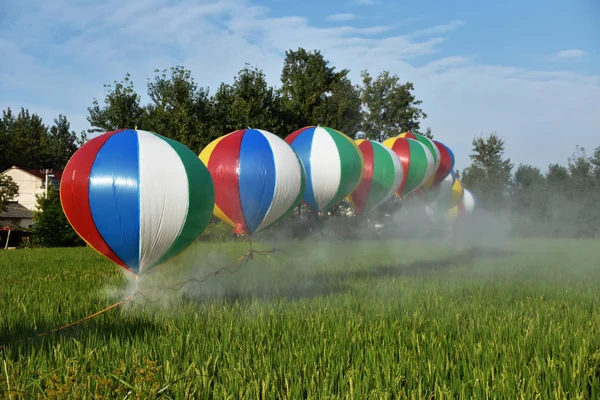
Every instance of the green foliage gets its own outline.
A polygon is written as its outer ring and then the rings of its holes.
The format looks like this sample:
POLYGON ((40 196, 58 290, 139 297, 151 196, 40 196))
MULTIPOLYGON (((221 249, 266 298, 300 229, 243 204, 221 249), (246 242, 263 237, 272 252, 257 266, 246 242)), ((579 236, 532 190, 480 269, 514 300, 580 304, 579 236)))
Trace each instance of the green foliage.
POLYGON ((87 120, 92 127, 88 132, 93 133, 112 131, 126 128, 133 129, 136 125, 141 129, 146 129, 150 130, 151 126, 144 126, 147 119, 145 108, 140 105, 140 97, 136 92, 128 72, 122 82, 114 81, 114 88, 110 85, 104 85, 106 93, 102 108, 97 99, 94 99, 92 107, 88 107, 88 115, 87 120))
POLYGON ((234 231, 234 228, 217 218, 213 216, 210 221, 206 228, 202 234, 198 239, 198 241, 203 242, 221 243, 226 242, 241 241, 245 240, 242 238, 238 238, 233 231, 234 231))
POLYGON ((35 241, 46 247, 67 247, 84 245, 85 243, 74 230, 67 220, 61 205, 59 191, 55 189, 53 185, 48 185, 47 195, 38 195, 36 210, 33 215, 34 223, 31 231, 34 233, 35 241))
POLYGON ((463 171, 461 180, 466 187, 472 190, 475 195, 480 201, 479 203, 483 208, 492 209, 502 208, 506 202, 506 191, 511 178, 511 173, 513 165, 509 159, 504 159, 504 141, 495 132, 490 134, 487 138, 479 137, 473 138, 473 152, 470 156, 472 164, 463 171))
POLYGON ((281 90, 284 106, 293 118, 290 122, 294 130, 305 126, 318 124, 334 128, 354 138, 360 127, 360 92, 358 87, 352 84, 348 76, 350 71, 346 69, 337 72, 317 49, 310 53, 301 47, 294 51, 287 51, 281 76, 282 85, 281 90))
POLYGON ((211 138, 215 138, 239 129, 250 128, 266 129, 273 133, 283 137, 290 133, 286 124, 286 117, 279 93, 272 87, 268 85, 264 72, 256 68, 252 68, 246 65, 234 79, 232 84, 222 83, 212 98, 212 117, 211 138))
POLYGON ((49 127, 44 124, 40 116, 22 108, 17 116, 9 108, 3 111, 0 120, 0 172, 14 165, 23 168, 51 168, 60 169, 64 167, 73 153, 81 142, 74 131, 70 131, 70 124, 64 115, 60 115, 54 121, 54 125, 49 127))
MULTIPOLYGON (((410 92, 415 89, 411 82, 400 84, 399 76, 391 75, 389 71, 383 71, 375 80, 365 69, 361 73, 362 81, 361 100, 364 107, 361 131, 365 132, 365 136, 369 139, 381 141, 407 131, 418 131, 420 127, 419 119, 428 117, 419 107, 422 103, 410 92)), ((427 129, 430 136, 431 130, 427 129)))
MULTIPOLYGON (((524 399, 547 398, 598 398, 600 391, 600 311, 597 306, 600 281, 596 241, 530 240, 508 243, 505 250, 482 248, 456 253, 433 242, 312 242, 283 247, 300 258, 274 254, 256 259, 235 273, 224 272, 203 283, 190 283, 180 291, 170 291, 155 304, 162 292, 150 292, 131 303, 62 332, 7 346, 2 353, 0 399, 61 398, 166 398, 181 399, 230 398, 292 399, 305 398, 391 399, 472 398, 524 399)), ((88 248, 71 249, 32 249, 8 252, 0 257, 2 311, 0 315, 0 345, 67 324, 111 305, 131 289, 120 268, 88 248)), ((235 259, 246 251, 248 244, 196 244, 142 282, 140 289, 202 275, 222 265, 236 271, 235 259)))
MULTIPOLYGON (((140 129, 144 128, 175 140, 185 145, 198 154, 209 142, 208 132, 210 125, 210 102, 207 88, 199 87, 191 76, 191 71, 185 69, 181 66, 171 68, 171 75, 167 76, 166 69, 159 75, 155 76, 154 81, 148 82, 148 94, 152 102, 145 107, 147 116, 143 125, 138 125, 140 129)), ((155 73, 160 73, 157 69, 155 73)))
POLYGON ((434 139, 434 136, 430 127, 429 127, 424 131, 426 132, 422 132, 419 130, 412 130, 413 133, 419 134, 424 136, 430 139, 434 139))
POLYGON ((11 176, 1 174, 0 177, 0 213, 6 211, 6 207, 8 203, 14 200, 17 196, 19 192, 19 187, 17 183, 13 180, 11 176))

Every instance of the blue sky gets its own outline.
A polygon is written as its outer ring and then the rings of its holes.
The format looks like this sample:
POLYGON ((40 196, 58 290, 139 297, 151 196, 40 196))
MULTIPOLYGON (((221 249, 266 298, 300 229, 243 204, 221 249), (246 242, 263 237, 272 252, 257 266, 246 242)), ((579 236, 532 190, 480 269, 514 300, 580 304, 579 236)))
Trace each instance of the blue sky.
POLYGON ((528 163, 545 170, 550 162, 565 163, 578 144, 590 152, 600 144, 600 23, 600 2, 594 0, 464 1, 340 0, 331 1, 241 0, 206 1, 166 0, 33 1, 26 0, 3 5, 0 23, 0 109, 27 107, 50 123, 60 112, 66 115, 77 132, 88 128, 87 109, 95 98, 104 99, 104 85, 123 78, 128 71, 145 102, 145 81, 154 75, 153 71, 181 64, 190 69, 198 83, 214 90, 222 80, 229 82, 246 61, 263 69, 272 85, 278 85, 285 50, 298 48, 319 49, 336 68, 349 68, 356 83, 363 68, 375 75, 386 69, 415 84, 415 93, 428 117, 421 125, 431 127, 436 137, 454 150, 460 171, 469 164, 472 137, 495 131, 506 140, 506 155, 516 163, 528 163))

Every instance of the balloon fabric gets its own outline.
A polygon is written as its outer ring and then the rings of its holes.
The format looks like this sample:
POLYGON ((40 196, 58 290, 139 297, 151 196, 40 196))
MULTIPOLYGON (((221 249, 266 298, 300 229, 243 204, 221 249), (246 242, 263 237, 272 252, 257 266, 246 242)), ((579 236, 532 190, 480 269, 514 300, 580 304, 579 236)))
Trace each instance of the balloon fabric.
POLYGON ((454 224, 459 218, 466 215, 469 215, 473 212, 476 205, 477 201, 474 195, 470 190, 465 189, 461 200, 459 204, 449 209, 446 215, 446 223, 450 225, 454 224))
POLYGON ((402 165, 397 155, 390 149, 375 141, 361 139, 356 142, 363 156, 364 162, 364 168, 362 178, 358 186, 348 197, 349 202, 353 207, 357 216, 368 212, 376 208, 391 198, 399 188, 403 178, 403 172, 402 165))
POLYGON ((340 202, 356 189, 362 177, 364 160, 361 152, 355 142, 343 133, 331 128, 318 126, 307 126, 296 131, 287 136, 285 140, 299 156, 305 168, 306 174, 306 187, 304 191, 302 200, 313 209, 319 212, 325 211, 340 202))
POLYGON ((209 170, 215 184, 215 194, 214 215, 235 228, 237 232, 243 232, 250 235, 265 229, 286 216, 300 203, 305 186, 305 174, 303 166, 297 155, 285 141, 272 133, 258 129, 241 129, 217 138, 201 151, 199 157, 209 170))
POLYGON ((440 165, 435 173, 435 177, 433 182, 433 186, 437 186, 454 170, 455 160, 454 154, 451 149, 444 144, 438 141, 433 141, 439 151, 440 155, 440 165))
POLYGON ((214 187, 209 172, 192 151, 182 144, 154 133, 142 130, 122 129, 103 134, 90 140, 74 153, 64 170, 60 188, 60 198, 66 217, 77 233, 94 249, 122 267, 138 275, 149 271, 182 251, 202 234, 210 219, 214 201, 214 187))
POLYGON ((398 198, 403 198, 422 186, 434 173, 434 161, 432 153, 425 145, 414 139, 398 137, 393 137, 384 141, 383 145, 391 149, 400 159, 403 169, 404 174, 402 182, 397 192, 398 198))

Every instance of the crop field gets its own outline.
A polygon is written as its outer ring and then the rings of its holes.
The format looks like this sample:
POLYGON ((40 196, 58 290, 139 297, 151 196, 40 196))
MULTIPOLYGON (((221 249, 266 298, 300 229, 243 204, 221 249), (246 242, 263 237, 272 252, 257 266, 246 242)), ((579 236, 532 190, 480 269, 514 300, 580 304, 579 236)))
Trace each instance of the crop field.
POLYGON ((136 284, 117 267, 89 248, 63 249, 29 249, 0 252, 0 330, 1 360, 0 399, 60 398, 65 399, 149 398, 198 399, 328 399, 557 398, 584 399, 600 397, 600 242, 591 240, 523 240, 453 249, 434 241, 392 242, 313 242, 309 240, 283 245, 287 252, 258 255, 236 272, 235 260, 247 250, 248 243, 194 245, 136 285, 142 294, 116 308, 68 329, 27 341, 14 342, 65 325, 109 306, 133 291, 136 284), (190 282, 180 288, 155 289, 201 275, 223 266, 231 267, 203 282, 190 282))

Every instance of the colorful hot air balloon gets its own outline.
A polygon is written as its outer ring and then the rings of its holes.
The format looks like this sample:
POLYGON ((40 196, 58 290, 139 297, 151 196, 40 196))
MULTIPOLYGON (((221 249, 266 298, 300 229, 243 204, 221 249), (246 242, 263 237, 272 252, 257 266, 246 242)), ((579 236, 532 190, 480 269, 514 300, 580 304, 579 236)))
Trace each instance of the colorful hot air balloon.
POLYGON ((459 204, 453 207, 447 212, 446 217, 446 223, 451 225, 455 223, 457 219, 464 215, 468 215, 472 213, 475 207, 476 203, 476 199, 472 192, 464 188, 463 196, 459 204))
POLYGON ((453 170, 441 183, 438 190, 437 190, 439 194, 435 202, 442 210, 446 210, 456 206, 459 204, 463 196, 464 189, 462 183, 456 176, 453 170))
POLYGON ((433 140, 433 142, 439 150, 440 158, 440 164, 434 176, 433 185, 431 186, 437 186, 454 170, 455 160, 454 154, 449 147, 439 141, 433 140))
POLYGON ((402 165, 398 157, 392 150, 373 140, 365 140, 361 139, 356 142, 363 156, 364 162, 364 168, 362 178, 358 186, 347 198, 355 210, 356 216, 369 212, 383 203, 393 196, 398 189, 402 181, 403 175, 402 165))
POLYGON ((328 127, 314 126, 310 126, 299 129, 287 136, 285 140, 299 156, 304 166, 306 173, 306 187, 302 198, 305 203, 318 212, 325 211, 348 196, 357 186, 361 179, 363 171, 363 157, 355 142, 343 133, 328 127))
POLYGON ((124 129, 105 133, 87 142, 73 154, 64 171, 60 189, 60 198, 66 217, 77 233, 94 249, 122 267, 138 275, 149 271, 185 249, 204 231, 211 217, 214 201, 214 187, 209 172, 192 151, 182 144, 154 133, 141 130, 124 129))
POLYGON ((434 182, 435 176, 440 164, 440 153, 438 148, 431 139, 419 134, 414 134, 410 132, 407 132, 399 135, 399 137, 411 138, 418 141, 424 145, 431 152, 434 161, 433 172, 432 174, 419 189, 424 192, 426 192, 430 189, 434 182))
POLYGON ((277 136, 267 131, 256 129, 241 129, 218 138, 201 151, 199 157, 209 170, 215 184, 215 196, 214 215, 241 232, 251 235, 268 227, 287 215, 300 203, 305 184, 305 175, 303 166, 297 155, 287 143, 277 136))
POLYGON ((446 146, 440 142, 434 140, 433 142, 438 149, 440 154, 440 164, 436 172, 433 177, 429 179, 425 185, 419 189, 417 191, 421 199, 430 202, 434 202, 439 197, 440 191, 440 185, 450 174, 453 170, 455 161, 453 152, 446 146))
MULTIPOLYGON (((434 174, 438 170, 440 163, 440 152, 439 148, 435 145, 434 141, 423 135, 417 134, 410 132, 405 132, 398 135, 398 137, 405 138, 413 139, 418 141, 427 147, 430 151, 433 157, 434 163, 434 174)), ((426 190, 430 187, 433 182, 433 176, 421 187, 426 190)))
POLYGON ((431 151, 424 145, 418 141, 409 138, 393 137, 384 141, 383 145, 389 148, 398 155, 402 165, 404 174, 402 182, 397 192, 398 197, 403 198, 422 186, 435 172, 435 167, 431 151))

